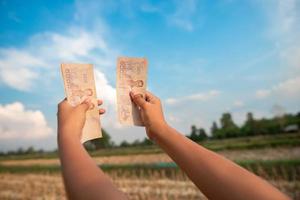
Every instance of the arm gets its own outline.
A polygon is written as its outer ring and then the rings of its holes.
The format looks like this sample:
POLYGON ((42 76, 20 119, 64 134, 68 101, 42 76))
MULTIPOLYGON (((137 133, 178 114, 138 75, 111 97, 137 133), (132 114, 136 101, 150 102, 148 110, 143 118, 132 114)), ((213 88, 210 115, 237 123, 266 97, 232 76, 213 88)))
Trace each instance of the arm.
MULTIPOLYGON (((58 139, 59 155, 61 163, 63 177, 67 194, 70 199, 126 199, 124 194, 123 194, 115 187, 111 181, 95 163, 86 151, 80 141, 80 138, 85 120, 85 113, 89 108, 91 103, 87 101, 79 105, 75 108, 68 104, 66 100, 63 100, 58 106, 58 139)), ((104 113, 104 109, 99 109, 100 114, 104 113)))
POLYGON ((139 94, 135 95, 131 94, 132 99, 140 108, 141 116, 145 124, 147 135, 151 139, 161 147, 179 166, 202 192, 210 199, 265 199, 289 199, 289 198, 265 181, 227 159, 195 143, 179 133, 174 129, 167 125, 164 119, 160 101, 157 97, 147 92, 145 99, 139 94))

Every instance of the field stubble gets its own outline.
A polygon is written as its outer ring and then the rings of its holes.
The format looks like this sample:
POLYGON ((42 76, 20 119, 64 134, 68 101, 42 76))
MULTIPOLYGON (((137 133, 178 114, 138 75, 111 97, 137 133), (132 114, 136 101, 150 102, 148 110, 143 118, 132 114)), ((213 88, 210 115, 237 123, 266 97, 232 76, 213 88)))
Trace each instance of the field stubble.
MULTIPOLYGON (((240 150, 224 150, 217 153, 221 154, 231 160, 269 160, 294 159, 298 159, 300 155, 300 147, 293 147, 289 148, 285 147, 281 147, 277 148, 272 148, 240 150)), ((93 157, 97 164, 101 165, 102 164, 125 164, 129 163, 134 164, 145 164, 163 162, 170 162, 172 161, 166 154, 162 153, 157 154, 133 155, 129 155, 117 156, 119 155, 111 156, 105 156, 93 157)), ((1 165, 17 166, 46 165, 59 165, 59 160, 56 158, 52 158, 50 159, 36 159, 8 160, 4 160, 0 161, 1 165)))
MULTIPOLYGON (((166 155, 152 150, 146 154, 142 154, 138 151, 134 150, 131 155, 127 154, 118 155, 107 152, 100 156, 100 152, 94 154, 94 159, 99 165, 103 164, 115 166, 111 168, 107 168, 106 172, 120 189, 125 192, 130 199, 152 200, 161 199, 181 199, 185 200, 202 199, 206 199, 203 195, 186 176, 182 171, 177 168, 147 168, 146 165, 153 163, 167 163, 172 160, 166 155), (117 167, 129 163, 134 165, 128 168, 117 167), (134 164, 136 164, 143 164, 140 166, 134 164)), ((236 144, 240 140, 249 146, 245 139, 216 141, 209 142, 210 145, 217 149, 223 149, 217 152, 231 160, 240 161, 240 164, 256 174, 264 178, 294 199, 300 199, 300 166, 299 162, 300 154, 299 135, 289 135, 288 144, 294 145, 288 145, 278 146, 284 136, 277 138, 276 148, 272 148, 269 143, 263 147, 254 142, 261 142, 263 138, 250 138, 250 143, 261 148, 250 148, 252 149, 241 148, 235 149, 219 147, 217 146, 236 144), (298 141, 297 145, 294 141, 298 141)), ((6 200, 25 199, 66 199, 63 183, 58 167, 59 163, 58 159, 54 157, 38 158, 33 159, 29 156, 25 159, 22 157, 16 157, 16 159, 9 157, 0 158, 0 199, 6 200), (18 168, 14 173, 10 173, 14 167, 18 168), (52 172, 48 171, 54 166, 56 166, 52 172), (39 168, 33 166, 41 166, 41 172, 39 168), (1 170, 5 168, 10 170, 1 170)), ((271 136, 268 140, 275 140, 271 136)))
MULTIPOLYGON (((133 200, 163 199, 172 199, 176 200, 181 199, 185 200, 202 199, 206 199, 203 195, 194 185, 180 169, 161 169, 157 170, 153 169, 136 169, 115 169, 106 171, 119 189, 126 193, 129 198, 133 200)), ((66 199, 63 183, 60 173, 22 173, 20 174, 0 173, 0 199, 8 200, 17 199, 66 199)), ((282 191, 290 196, 294 199, 300 199, 300 182, 298 178, 299 168, 292 169, 292 171, 284 168, 271 168, 271 174, 262 167, 256 166, 255 169, 248 166, 249 170, 254 171, 258 175, 266 179, 282 191)))

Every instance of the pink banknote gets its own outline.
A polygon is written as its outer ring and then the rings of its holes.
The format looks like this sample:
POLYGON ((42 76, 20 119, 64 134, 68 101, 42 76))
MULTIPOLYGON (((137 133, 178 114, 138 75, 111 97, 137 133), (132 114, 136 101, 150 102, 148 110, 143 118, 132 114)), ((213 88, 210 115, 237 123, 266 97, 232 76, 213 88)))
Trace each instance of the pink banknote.
POLYGON ((116 85, 117 93, 117 103, 118 119, 121 124, 142 126, 144 125, 141 119, 138 108, 131 100, 129 94, 131 90, 134 93, 145 94, 146 90, 147 74, 147 65, 148 63, 146 58, 137 58, 119 57, 117 63, 117 81, 116 85))
POLYGON ((67 101, 73 106, 78 105, 88 98, 90 98, 93 104, 93 106, 87 111, 86 115, 86 119, 82 134, 81 141, 83 143, 89 140, 97 138, 102 137, 99 113, 97 103, 97 99, 95 83, 94 77, 93 66, 92 64, 61 64, 61 68, 65 91, 67 97, 67 101))

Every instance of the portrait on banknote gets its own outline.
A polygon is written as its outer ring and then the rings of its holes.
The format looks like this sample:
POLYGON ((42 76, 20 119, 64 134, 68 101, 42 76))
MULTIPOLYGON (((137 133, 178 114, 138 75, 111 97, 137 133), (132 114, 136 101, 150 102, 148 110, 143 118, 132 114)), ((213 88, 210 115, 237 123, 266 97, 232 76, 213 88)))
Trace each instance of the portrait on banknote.
POLYGON ((73 106, 76 106, 80 104, 88 98, 92 101, 92 105, 86 114, 86 119, 81 140, 82 143, 89 140, 101 137, 102 136, 101 131, 100 122, 100 118, 97 106, 97 99, 95 82, 94 77, 93 64, 61 64, 61 70, 65 88, 65 92, 67 97, 67 101, 73 106))
POLYGON ((131 100, 129 94, 131 92, 140 94, 144 95, 146 90, 147 72, 147 59, 143 58, 138 58, 120 57, 117 62, 117 82, 116 86, 117 92, 117 101, 118 119, 121 124, 131 125, 144 126, 140 116, 138 108, 131 100))

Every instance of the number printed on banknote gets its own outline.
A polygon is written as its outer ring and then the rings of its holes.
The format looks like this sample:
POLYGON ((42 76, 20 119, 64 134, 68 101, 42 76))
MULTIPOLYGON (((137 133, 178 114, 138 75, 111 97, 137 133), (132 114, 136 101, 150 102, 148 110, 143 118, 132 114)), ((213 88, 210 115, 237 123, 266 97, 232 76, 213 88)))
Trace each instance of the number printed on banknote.
POLYGON ((142 126, 144 125, 141 119, 138 108, 131 100, 129 94, 131 90, 135 94, 140 94, 145 95, 146 90, 147 72, 147 67, 148 63, 146 58, 137 58, 119 57, 117 63, 117 81, 116 85, 117 93, 117 103, 118 119, 121 124, 142 126))
POLYGON ((94 77, 93 66, 92 64, 61 64, 61 68, 65 91, 67 97, 67 101, 73 106, 76 106, 80 104, 89 97, 93 105, 86 113, 86 119, 82 134, 81 141, 83 143, 89 140, 97 138, 102 137, 100 122, 100 118, 97 103, 97 99, 95 83, 94 77))

